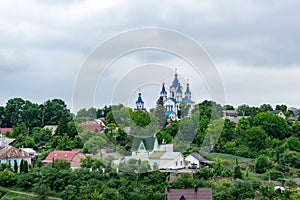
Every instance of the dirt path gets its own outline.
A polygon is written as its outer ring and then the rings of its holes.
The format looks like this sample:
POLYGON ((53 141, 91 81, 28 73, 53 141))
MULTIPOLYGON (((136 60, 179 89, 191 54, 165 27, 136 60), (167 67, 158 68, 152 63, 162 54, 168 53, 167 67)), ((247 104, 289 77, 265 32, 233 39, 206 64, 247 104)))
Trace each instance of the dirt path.
MULTIPOLYGON (((29 196, 36 197, 39 195, 33 194, 35 193, 23 192, 9 189, 6 190, 13 193, 16 193, 29 196)), ((49 199, 58 200, 63 200, 61 198, 51 197, 46 197, 49 199)))

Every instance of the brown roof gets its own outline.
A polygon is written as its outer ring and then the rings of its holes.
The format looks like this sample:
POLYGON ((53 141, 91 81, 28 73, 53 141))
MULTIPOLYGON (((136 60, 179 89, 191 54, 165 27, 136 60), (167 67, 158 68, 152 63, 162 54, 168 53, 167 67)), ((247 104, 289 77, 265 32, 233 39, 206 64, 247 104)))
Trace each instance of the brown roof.
POLYGON ((100 132, 104 127, 100 124, 95 124, 89 123, 91 124, 81 124, 81 126, 82 126, 84 130, 94 132, 100 132))
POLYGON ((212 192, 211 188, 197 188, 193 189, 166 189, 165 192, 165 200, 181 200, 181 198, 187 200, 212 200, 212 192))
POLYGON ((5 146, 0 148, 0 157, 1 159, 12 158, 20 158, 29 157, 29 155, 25 152, 14 147, 10 146, 5 146))

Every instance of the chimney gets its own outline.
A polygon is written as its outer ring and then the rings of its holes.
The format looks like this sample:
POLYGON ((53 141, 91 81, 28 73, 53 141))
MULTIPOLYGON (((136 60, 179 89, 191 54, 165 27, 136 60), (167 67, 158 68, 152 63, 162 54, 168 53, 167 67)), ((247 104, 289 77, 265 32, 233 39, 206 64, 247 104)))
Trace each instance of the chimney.
POLYGON ((195 192, 197 192, 198 188, 199 187, 195 185, 194 190, 195 188, 195 192))
POLYGON ((167 192, 170 192, 170 188, 171 187, 167 186, 167 192))

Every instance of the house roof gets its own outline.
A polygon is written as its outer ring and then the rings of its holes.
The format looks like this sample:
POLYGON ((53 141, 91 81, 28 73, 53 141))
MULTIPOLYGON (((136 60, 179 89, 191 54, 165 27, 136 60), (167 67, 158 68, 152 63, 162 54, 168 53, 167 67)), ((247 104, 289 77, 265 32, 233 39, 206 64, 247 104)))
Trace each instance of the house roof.
MULTIPOLYGON (((292 180, 298 185, 300 185, 300 178, 293 178, 292 180)), ((282 179, 286 181, 291 180, 289 179, 282 179)))
POLYGON ((29 154, 36 154, 36 151, 34 149, 30 148, 21 148, 21 150, 29 154))
POLYGON ((278 114, 282 112, 281 110, 274 110, 272 111, 266 111, 269 113, 274 114, 278 114))
POLYGON ((201 156, 201 155, 197 153, 193 153, 190 155, 199 161, 205 163, 213 163, 213 161, 208 160, 201 156))
POLYGON ((182 152, 165 152, 161 157, 161 159, 174 159, 178 157, 181 153, 182 152))
POLYGON ((13 130, 13 128, 0 128, 0 133, 5 134, 8 132, 12 132, 13 130))
POLYGON ((93 132, 100 131, 105 127, 101 124, 95 123, 84 123, 80 125, 82 126, 84 130, 93 132))
POLYGON ((163 151, 156 151, 152 153, 149 157, 150 159, 152 158, 156 159, 154 158, 160 158, 166 153, 163 151))
POLYGON ((1 159, 14 158, 20 158, 29 157, 29 155, 25 152, 14 147, 10 146, 2 146, 4 147, 0 147, 0 157, 1 159))
POLYGON ((50 152, 46 158, 46 159, 41 162, 48 163, 53 161, 53 159, 63 159, 68 161, 72 161, 75 156, 81 152, 79 151, 67 151, 55 150, 51 152, 50 152))
POLYGON ((152 151, 154 148, 154 146, 156 138, 155 136, 136 136, 138 137, 134 137, 131 150, 133 151, 137 151, 139 147, 141 142, 143 142, 143 143, 145 147, 146 151, 152 151))
POLYGON ((9 145, 13 143, 16 139, 14 138, 10 138, 2 137, 4 138, 0 138, 0 146, 7 145, 9 145))
POLYGON ((167 189, 165 190, 165 194, 166 200, 178 200, 182 197, 187 200, 212 200, 212 192, 211 188, 198 188, 196 189, 167 189))

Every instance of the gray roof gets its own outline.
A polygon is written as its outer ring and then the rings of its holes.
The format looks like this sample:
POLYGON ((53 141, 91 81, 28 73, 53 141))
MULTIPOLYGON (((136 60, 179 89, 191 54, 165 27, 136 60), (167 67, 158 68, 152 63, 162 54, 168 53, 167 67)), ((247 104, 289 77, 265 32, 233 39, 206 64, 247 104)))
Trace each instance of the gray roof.
POLYGON ((208 160, 201 156, 200 154, 196 153, 192 153, 191 156, 192 156, 199 161, 205 163, 213 163, 213 161, 208 160))
POLYGON ((300 178, 296 178, 290 179, 285 178, 285 179, 282 180, 289 181, 287 180, 292 180, 298 185, 300 185, 300 178))

